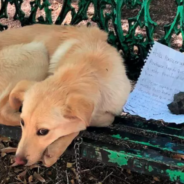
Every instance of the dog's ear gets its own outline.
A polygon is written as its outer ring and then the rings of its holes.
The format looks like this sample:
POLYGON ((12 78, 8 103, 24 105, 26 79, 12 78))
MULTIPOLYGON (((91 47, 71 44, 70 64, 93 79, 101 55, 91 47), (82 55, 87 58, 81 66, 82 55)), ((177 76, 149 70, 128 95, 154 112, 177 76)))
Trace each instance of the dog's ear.
POLYGON ((66 103, 64 115, 65 118, 78 119, 87 127, 91 124, 90 123, 92 115, 94 108, 94 104, 92 100, 91 99, 79 94, 72 94, 67 98, 66 103))
POLYGON ((24 99, 24 93, 34 84, 36 83, 33 81, 21 80, 23 81, 21 81, 18 83, 17 84, 13 89, 10 94, 9 98, 9 102, 11 107, 16 110, 20 110, 19 109, 22 105, 22 103, 24 99))

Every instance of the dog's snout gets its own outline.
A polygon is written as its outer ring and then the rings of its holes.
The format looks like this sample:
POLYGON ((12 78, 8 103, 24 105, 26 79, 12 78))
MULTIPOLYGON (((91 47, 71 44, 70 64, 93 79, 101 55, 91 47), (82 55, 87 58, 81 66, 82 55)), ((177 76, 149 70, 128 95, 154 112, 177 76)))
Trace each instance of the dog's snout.
POLYGON ((16 157, 15 155, 15 159, 14 159, 16 164, 19 165, 26 165, 28 161, 25 157, 22 157, 17 155, 16 157))

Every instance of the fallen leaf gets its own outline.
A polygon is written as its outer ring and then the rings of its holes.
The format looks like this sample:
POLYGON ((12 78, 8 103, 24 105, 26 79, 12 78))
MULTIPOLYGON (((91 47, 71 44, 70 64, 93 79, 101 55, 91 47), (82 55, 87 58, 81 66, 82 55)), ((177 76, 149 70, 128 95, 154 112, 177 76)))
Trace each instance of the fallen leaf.
POLYGON ((73 179, 69 182, 71 182, 71 184, 75 184, 75 181, 73 179))
POLYGON ((89 176, 89 180, 91 180, 89 181, 96 180, 95 178, 91 176, 90 178, 89 176))
POLYGON ((27 184, 27 182, 25 178, 23 182, 25 184, 27 184))
POLYGON ((9 171, 8 176, 13 177, 15 176, 15 173, 11 172, 10 173, 9 171))
POLYGON ((72 168, 73 164, 68 162, 67 163, 67 168, 72 168))
POLYGON ((17 149, 18 148, 9 147, 8 147, 1 149, 1 152, 4 153, 15 153, 17 149))
POLYGON ((153 177, 154 181, 158 181, 159 183, 160 179, 157 177, 153 177))
POLYGON ((23 182, 22 179, 22 177, 21 179, 18 175, 16 179, 19 181, 21 181, 21 184, 23 182))
POLYGON ((12 163, 14 164, 10 165, 10 167, 14 167, 19 165, 16 163, 12 163))
POLYGON ((31 170, 35 168, 39 168, 41 167, 37 164, 33 164, 35 165, 32 165, 28 168, 31 169, 31 170))
POLYGON ((4 146, 1 142, 0 145, 0 150, 4 148, 4 146))
POLYGON ((31 176, 33 175, 29 176, 28 181, 29 183, 33 181, 33 176, 31 176))
POLYGON ((18 175, 19 177, 20 178, 25 178, 27 171, 28 170, 26 170, 22 172, 18 175))
POLYGON ((48 175, 52 175, 52 172, 50 171, 47 172, 48 175))
POLYGON ((10 138, 6 137, 0 137, 0 141, 4 142, 7 143, 5 142, 10 142, 10 138))
POLYGON ((1 157, 7 156, 6 155, 6 153, 1 153, 1 157))
POLYGON ((126 172, 129 174, 131 174, 131 170, 127 169, 126 168, 126 172))
POLYGON ((16 173, 20 173, 23 169, 19 168, 14 168, 14 172, 16 173))
POLYGON ((76 176, 77 174, 75 168, 71 168, 71 169, 76 176))
POLYGON ((175 154, 174 156, 173 154, 173 158, 178 159, 179 160, 184 159, 184 155, 179 154, 175 154))
POLYGON ((12 165, 15 161, 14 162, 14 157, 12 157, 10 158, 10 162, 12 165))
POLYGON ((45 179, 39 174, 35 172, 34 171, 33 177, 34 175, 34 178, 43 183, 45 182, 45 179))

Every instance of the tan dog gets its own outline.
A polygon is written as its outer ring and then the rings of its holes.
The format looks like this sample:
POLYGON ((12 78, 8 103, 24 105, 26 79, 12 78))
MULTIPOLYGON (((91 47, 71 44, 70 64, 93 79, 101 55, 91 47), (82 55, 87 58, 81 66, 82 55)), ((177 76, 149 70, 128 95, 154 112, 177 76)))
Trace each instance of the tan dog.
POLYGON ((46 166, 48 166, 54 163, 81 130, 85 130, 89 126, 109 126, 113 121, 115 115, 119 115, 131 89, 130 81, 127 78, 121 56, 116 50, 106 42, 107 34, 97 28, 76 27, 68 26, 65 27, 61 26, 35 25, 11 31, 12 30, 4 31, 1 35, 6 41, 0 43, 0 48, 6 45, 21 43, 28 43, 34 41, 41 42, 46 46, 50 58, 49 77, 45 80, 40 82, 24 81, 18 83, 11 93, 9 100, 10 104, 13 109, 18 110, 23 102, 23 107, 21 116, 22 132, 22 137, 18 147, 15 160, 17 164, 24 164, 31 165, 39 160, 45 151, 44 158, 47 158, 59 144, 64 149, 57 151, 56 155, 51 154, 51 162, 44 159, 46 166))
POLYGON ((20 114, 18 111, 11 108, 8 102, 10 92, 15 86, 18 82, 24 79, 38 81, 45 79, 48 74, 49 60, 48 54, 46 49, 43 43, 37 42, 30 42, 32 43, 25 44, 21 44, 10 46, 4 47, 4 48, 0 50, 0 123, 3 124, 7 125, 14 126, 20 125, 20 114))

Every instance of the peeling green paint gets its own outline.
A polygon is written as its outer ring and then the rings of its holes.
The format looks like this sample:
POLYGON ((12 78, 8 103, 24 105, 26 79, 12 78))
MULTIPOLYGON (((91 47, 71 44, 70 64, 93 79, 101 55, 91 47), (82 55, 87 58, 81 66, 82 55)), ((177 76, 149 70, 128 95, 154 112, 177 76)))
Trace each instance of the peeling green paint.
POLYGON ((114 138, 121 139, 122 137, 118 134, 114 135, 111 136, 114 138))
POLYGON ((126 158, 121 156, 121 153, 118 153, 110 150, 106 150, 108 153, 109 151, 108 159, 109 157, 109 162, 115 163, 119 165, 120 166, 126 166, 128 163, 128 157, 126 160, 126 158))
POLYGON ((157 140, 158 141, 154 140, 156 141, 152 140, 145 140, 141 141, 131 140, 134 138, 124 137, 123 137, 119 134, 115 134, 110 136, 117 139, 120 139, 124 141, 129 141, 133 143, 140 144, 156 148, 158 148, 164 151, 168 151, 175 152, 180 154, 184 154, 183 147, 180 148, 180 151, 179 148, 175 149, 176 145, 177 146, 176 144, 171 142, 161 143, 157 140), (147 141, 149 142, 146 142, 147 141))
POLYGON ((149 166, 148 168, 149 172, 152 172, 154 170, 152 166, 149 166))
POLYGON ((84 156, 88 155, 87 154, 86 150, 84 150, 83 153, 84 156))
POLYGON ((179 180, 180 182, 184 183, 184 172, 180 171, 173 170, 167 169, 166 172, 170 178, 170 180, 174 182, 175 181, 179 180))
POLYGON ((177 166, 184 166, 184 164, 182 163, 178 163, 177 166))
POLYGON ((115 134, 117 135, 112 135, 113 139, 114 138, 125 140, 129 140, 131 142, 138 143, 139 144, 140 143, 147 146, 150 146, 159 148, 159 146, 157 145, 153 145, 147 142, 142 142, 131 140, 127 137, 123 138, 122 138, 120 134, 115 134))

